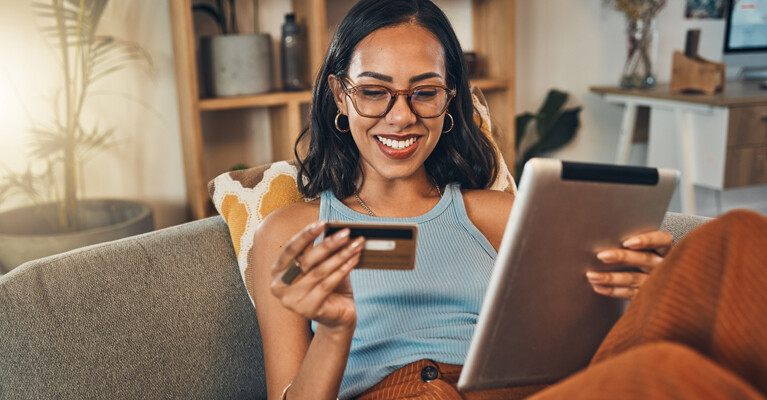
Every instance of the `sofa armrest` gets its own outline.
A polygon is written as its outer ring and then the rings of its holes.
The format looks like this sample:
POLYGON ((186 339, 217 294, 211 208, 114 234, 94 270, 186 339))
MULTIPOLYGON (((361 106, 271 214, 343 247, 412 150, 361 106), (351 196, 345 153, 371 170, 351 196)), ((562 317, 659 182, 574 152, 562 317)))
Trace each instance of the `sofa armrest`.
POLYGON ((678 242, 685 235, 700 225, 712 219, 710 218, 687 214, 667 212, 661 224, 661 229, 670 232, 674 239, 674 243, 678 242))
POLYGON ((3 398, 266 398, 261 345, 255 311, 242 283, 226 226, 220 218, 216 217, 104 244, 92 246, 26 263, 0 278, 0 391, 3 398))

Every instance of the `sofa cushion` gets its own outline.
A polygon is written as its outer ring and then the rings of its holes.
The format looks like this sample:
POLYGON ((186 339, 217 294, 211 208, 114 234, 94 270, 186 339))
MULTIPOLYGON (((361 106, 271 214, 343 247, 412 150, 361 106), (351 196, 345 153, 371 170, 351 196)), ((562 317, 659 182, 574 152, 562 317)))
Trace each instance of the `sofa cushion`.
POLYGON ((261 345, 255 312, 240 280, 226 225, 216 217, 26 263, 0 278, 0 398, 222 398, 266 398, 261 345))

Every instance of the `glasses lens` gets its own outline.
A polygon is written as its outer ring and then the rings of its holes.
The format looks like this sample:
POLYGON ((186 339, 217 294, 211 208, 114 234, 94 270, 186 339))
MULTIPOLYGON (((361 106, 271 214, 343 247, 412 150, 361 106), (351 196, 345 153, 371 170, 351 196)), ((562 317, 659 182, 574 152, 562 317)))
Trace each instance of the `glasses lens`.
POLYGON ((411 104, 417 115, 426 118, 436 117, 441 114, 446 105, 448 96, 447 92, 444 88, 436 86, 426 86, 422 87, 416 88, 411 96, 411 104))
POLYGON ((355 101, 360 113, 367 116, 378 116, 386 112, 391 98, 390 92, 384 87, 372 85, 359 85, 355 93, 355 101))
MULTIPOLYGON (((389 111, 389 107, 392 102, 392 95, 389 89, 385 87, 377 85, 357 85, 353 93, 354 99, 358 112, 363 116, 370 117, 380 117, 389 111)), ((436 86, 422 86, 414 89, 410 97, 410 104, 414 112, 419 116, 425 118, 431 118, 439 116, 445 109, 448 99, 448 92, 444 87, 436 86)))

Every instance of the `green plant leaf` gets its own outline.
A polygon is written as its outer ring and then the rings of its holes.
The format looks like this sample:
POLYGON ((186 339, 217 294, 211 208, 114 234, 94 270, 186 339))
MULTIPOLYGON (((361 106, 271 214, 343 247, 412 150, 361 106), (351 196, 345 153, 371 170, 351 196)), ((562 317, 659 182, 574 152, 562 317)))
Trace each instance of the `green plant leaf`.
POLYGON ((518 151, 527 131, 527 127, 530 121, 534 120, 534 116, 531 112, 526 112, 516 116, 515 123, 516 121, 516 131, 515 150, 518 151))
POLYGON ((29 130, 30 136, 30 150, 29 155, 34 158, 41 158, 60 157, 63 155, 66 139, 64 131, 62 130, 39 128, 33 128, 29 130))
POLYGON ((94 150, 104 150, 115 144, 109 141, 113 136, 116 130, 115 128, 112 128, 101 131, 97 125, 90 132, 86 132, 80 128, 80 133, 77 140, 78 154, 79 159, 84 162, 90 158, 91 154, 94 150))
POLYGON ((0 205, 10 197, 10 192, 9 194, 10 188, 6 187, 4 182, 0 182, 0 205))
POLYGON ((150 69, 154 69, 154 65, 150 56, 147 52, 135 43, 107 36, 99 36, 94 38, 93 51, 91 54, 91 62, 92 66, 91 75, 91 82, 94 82, 117 71, 126 67, 133 62, 146 62, 150 69))
POLYGON ((82 5, 83 21, 83 26, 89 28, 90 31, 95 31, 99 23, 105 9, 108 4, 108 0, 81 0, 71 0, 67 0, 63 3, 61 3, 62 7, 79 12, 82 5))
MULTIPOLYGON (((48 4, 35 4, 32 5, 40 10, 35 12, 35 16, 43 18, 56 18, 55 9, 52 5, 48 4)), ((68 20, 76 20, 78 16, 77 10, 62 9, 61 11, 63 16, 68 20)))
MULTIPOLYGON (((52 0, 51 4, 34 3, 33 7, 37 10, 37 16, 50 21, 51 25, 43 25, 41 32, 46 36, 53 47, 61 50, 63 54, 61 62, 72 63, 71 73, 81 74, 81 78, 83 89, 80 93, 85 93, 88 83, 91 70, 90 66, 85 64, 90 50, 90 43, 93 38, 104 10, 108 2, 107 0, 52 0), (78 67, 81 62, 82 67, 78 67)), ((77 77, 71 76, 66 80, 78 81, 77 77)))
POLYGON ((65 26, 69 28, 77 28, 81 32, 92 32, 96 29, 97 25, 107 1, 105 0, 86 0, 85 5, 81 11, 80 6, 80 0, 60 2, 55 1, 50 4, 37 2, 32 4, 32 7, 37 10, 36 13, 39 17, 49 18, 55 23, 59 14, 62 16, 65 26), (90 3, 95 3, 96 6, 91 6, 90 3))
POLYGON ((0 183, 0 203, 10 197, 20 195, 25 196, 35 203, 40 202, 42 195, 42 191, 41 176, 34 174, 30 165, 28 165, 25 171, 18 173, 10 171, 7 167, 3 166, 5 173, 3 180, 0 183))
POLYGON ((525 161, 542 153, 558 149, 568 143, 575 135, 579 126, 579 122, 578 115, 582 107, 576 107, 565 111, 558 115, 549 128, 536 144, 526 151, 523 157, 525 161))
POLYGON ((121 64, 120 65, 116 65, 108 68, 104 68, 94 73, 91 79, 91 83, 98 81, 100 79, 113 73, 128 67, 127 65, 121 64))
POLYGON ((538 112, 538 115, 544 118, 548 117, 549 118, 558 113, 564 105, 569 97, 568 93, 560 91, 555 89, 551 89, 548 93, 546 98, 543 103, 538 112))
POLYGON ((103 71, 109 70, 115 67, 127 67, 129 63, 136 61, 140 61, 143 59, 143 55, 139 54, 114 54, 109 58, 102 58, 98 60, 98 63, 93 63, 94 74, 99 73, 103 73, 103 71))
POLYGON ((107 5, 108 5, 108 0, 86 0, 86 4, 88 1, 92 1, 92 5, 86 5, 85 9, 90 10, 91 32, 95 32, 95 31, 99 24, 107 5))
POLYGON ((537 114, 537 129, 539 137, 543 137, 557 114, 561 111, 569 96, 567 93, 552 88, 548 93, 544 101, 537 114))
POLYGON ((110 36, 96 36, 93 40, 93 56, 95 60, 99 61, 107 56, 116 53, 124 55, 137 55, 149 64, 153 66, 152 60, 148 52, 134 42, 124 40, 110 36))

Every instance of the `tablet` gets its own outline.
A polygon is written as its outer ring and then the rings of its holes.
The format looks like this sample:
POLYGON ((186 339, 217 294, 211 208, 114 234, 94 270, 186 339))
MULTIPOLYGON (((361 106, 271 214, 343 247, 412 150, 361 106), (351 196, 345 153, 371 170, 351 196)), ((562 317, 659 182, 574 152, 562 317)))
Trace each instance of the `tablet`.
POLYGON ((679 179, 679 171, 666 169, 566 162, 552 159, 533 158, 526 163, 515 201, 510 214, 474 334, 458 384, 459 390, 476 390, 556 382, 587 366, 602 340, 624 310, 626 301, 595 294, 585 276, 586 270, 611 270, 594 256, 601 249, 620 247, 620 243, 631 235, 658 229, 679 179))

